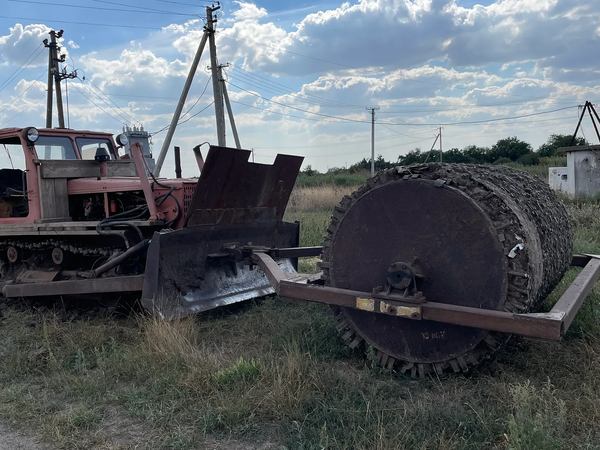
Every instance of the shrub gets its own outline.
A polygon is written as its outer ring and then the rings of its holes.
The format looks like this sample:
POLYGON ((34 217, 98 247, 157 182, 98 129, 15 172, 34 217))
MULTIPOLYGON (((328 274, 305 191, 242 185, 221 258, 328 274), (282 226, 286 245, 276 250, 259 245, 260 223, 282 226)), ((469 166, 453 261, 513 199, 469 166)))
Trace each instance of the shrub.
POLYGON ((532 152, 524 155, 523 155, 517 159, 517 163, 524 165, 537 165, 539 162, 539 155, 533 152, 532 152))

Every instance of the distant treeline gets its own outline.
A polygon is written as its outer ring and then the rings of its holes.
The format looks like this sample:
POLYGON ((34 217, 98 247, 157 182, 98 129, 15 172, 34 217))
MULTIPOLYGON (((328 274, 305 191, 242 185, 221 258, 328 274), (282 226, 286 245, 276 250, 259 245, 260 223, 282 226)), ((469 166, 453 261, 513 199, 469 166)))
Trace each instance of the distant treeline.
MULTIPOLYGON (((471 145, 461 149, 455 148, 443 151, 443 162, 450 163, 497 164, 515 163, 523 165, 537 165, 541 158, 556 156, 558 148, 573 145, 588 145, 585 139, 577 137, 572 145, 572 135, 553 134, 548 138, 547 142, 543 144, 535 151, 530 144, 515 137, 509 137, 499 140, 491 147, 482 147, 471 145)), ((436 162, 440 160, 440 154, 438 150, 422 151, 417 148, 404 155, 399 155, 396 161, 387 161, 380 154, 375 160, 375 170, 381 170, 399 165, 406 165, 429 162, 436 162)), ((362 160, 346 168, 332 168, 327 173, 337 173, 344 172, 356 173, 370 170, 370 160, 364 157, 362 160)), ((303 173, 308 176, 318 173, 308 165, 303 173)))

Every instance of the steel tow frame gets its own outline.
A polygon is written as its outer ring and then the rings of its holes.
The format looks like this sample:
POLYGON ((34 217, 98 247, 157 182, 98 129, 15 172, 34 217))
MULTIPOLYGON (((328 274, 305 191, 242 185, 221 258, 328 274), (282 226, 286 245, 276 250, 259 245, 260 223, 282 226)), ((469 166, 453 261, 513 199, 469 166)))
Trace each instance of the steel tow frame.
POLYGON ((307 278, 295 273, 288 273, 281 270, 274 257, 284 254, 288 257, 296 257, 319 256, 321 247, 299 247, 297 248, 252 251, 252 261, 264 271, 276 291, 280 296, 290 299, 308 301, 396 316, 408 320, 427 320, 519 335, 527 337, 555 341, 559 341, 564 336, 594 285, 600 277, 600 255, 575 255, 570 265, 574 267, 582 267, 581 271, 548 313, 519 313, 461 306, 426 300, 420 303, 411 302, 409 298, 387 296, 383 297, 373 293, 349 290, 312 284, 307 278))
MULTIPOLYGON (((276 293, 288 299, 315 302, 380 314, 392 315, 405 320, 427 320, 559 342, 566 333, 600 275, 600 255, 574 255, 570 266, 583 268, 548 313, 514 313, 489 309, 468 307, 433 301, 421 297, 415 302, 415 297, 350 290, 320 285, 318 276, 301 274, 283 270, 276 259, 312 257, 321 255, 322 247, 263 248, 259 247, 240 247, 241 251, 250 264, 260 266, 276 293)), ((2 294, 7 297, 62 295, 72 295, 103 292, 142 292, 144 275, 61 281, 47 281, 18 284, 7 284, 2 287, 2 294)))

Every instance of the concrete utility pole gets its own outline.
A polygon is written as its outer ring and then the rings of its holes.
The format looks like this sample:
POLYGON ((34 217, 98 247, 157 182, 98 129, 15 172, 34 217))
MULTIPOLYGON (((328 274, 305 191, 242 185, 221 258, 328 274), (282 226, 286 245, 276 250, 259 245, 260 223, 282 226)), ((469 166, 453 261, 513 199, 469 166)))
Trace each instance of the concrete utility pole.
POLYGON ((214 16, 214 12, 221 8, 219 6, 210 6, 206 8, 206 23, 201 41, 197 50, 189 72, 176 109, 156 163, 154 172, 154 176, 158 177, 168 151, 195 74, 206 43, 208 42, 210 55, 215 112, 218 146, 226 146, 225 129, 224 106, 224 99, 226 101, 230 121, 237 148, 241 148, 229 100, 222 75, 222 67, 218 63, 214 33, 215 29, 214 25, 217 21, 214 16))
MULTIPOLYGON (((154 171, 155 178, 159 176, 167 153, 169 148, 184 106, 190 89, 199 63, 208 38, 208 34, 205 29, 202 38, 198 47, 188 74, 175 111, 173 116, 166 136, 157 159, 154 171)), ((207 8, 208 11, 211 8, 207 8)))
POLYGON ((375 111, 380 108, 376 106, 371 107, 367 107, 366 109, 371 112, 371 176, 374 176, 375 172, 375 111))
POLYGON ((439 130, 439 144, 440 158, 440 162, 443 162, 443 156, 442 137, 442 128, 440 125, 439 130))
POLYGON ((45 46, 49 49, 48 74, 47 99, 46 128, 52 128, 53 112, 53 86, 56 92, 56 101, 59 124, 59 128, 64 128, 65 126, 63 106, 61 86, 61 81, 65 79, 74 78, 78 75, 76 71, 69 73, 65 69, 61 72, 58 64, 66 59, 63 54, 59 59, 58 52, 59 48, 56 40, 61 38, 63 34, 63 30, 58 31, 50 30, 50 42, 47 38, 43 42, 45 46))
POLYGON ((43 40, 45 46, 49 49, 48 70, 47 93, 47 100, 46 123, 46 128, 52 128, 53 104, 53 78, 54 60, 54 56, 52 47, 55 43, 56 34, 54 30, 50 31, 51 41, 49 44, 47 39, 43 40))
POLYGON ((59 68, 59 62, 64 62, 64 54, 59 60, 58 53, 58 47, 56 43, 56 38, 62 37, 63 32, 61 29, 57 34, 53 36, 51 32, 51 38, 52 44, 51 49, 54 55, 54 66, 53 70, 55 86, 57 111, 58 113, 59 128, 65 128, 64 114, 63 107, 61 84, 61 74, 59 68))
POLYGON ((219 65, 219 74, 222 92, 230 123, 236 146, 237 149, 241 149, 241 146, 234 118, 232 109, 227 90, 224 77, 223 79, 222 69, 225 65, 219 65))
POLYGON ((215 29, 214 24, 217 20, 213 17, 213 12, 220 7, 212 8, 207 6, 207 18, 206 31, 208 35, 210 55, 215 113, 216 119, 217 134, 218 146, 226 146, 225 123, 224 112, 223 93, 221 87, 222 83, 221 82, 220 70, 216 52, 215 35, 215 29))
POLYGON ((428 159, 435 147, 436 143, 438 143, 438 139, 439 141, 439 161, 443 163, 443 157, 442 136, 442 128, 441 126, 437 128, 438 132, 435 137, 435 139, 432 145, 428 155, 427 158, 428 159))

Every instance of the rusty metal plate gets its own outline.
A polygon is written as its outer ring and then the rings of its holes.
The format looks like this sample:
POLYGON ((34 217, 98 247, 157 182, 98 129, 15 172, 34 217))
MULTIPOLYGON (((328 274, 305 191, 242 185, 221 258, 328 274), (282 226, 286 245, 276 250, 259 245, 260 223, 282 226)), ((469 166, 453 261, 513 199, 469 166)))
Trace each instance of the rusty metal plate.
POLYGON ((231 224, 254 223, 271 218, 282 220, 290 196, 302 163, 303 157, 277 154, 273 165, 248 162, 251 151, 225 147, 211 146, 194 194, 187 221, 188 226, 208 224, 231 224))
POLYGON ((56 277, 60 271, 54 270, 25 270, 19 274, 16 280, 16 283, 36 283, 53 281, 56 277))
MULTIPOLYGON (((368 292, 377 286, 384 286, 387 268, 395 261, 418 262, 425 276, 421 289, 426 297, 444 303, 480 308, 501 309, 506 297, 507 279, 505 258, 491 223, 484 212, 468 197, 456 189, 426 180, 397 180, 373 189, 354 202, 341 220, 334 233, 330 248, 330 286, 368 292)), ((415 362, 437 362, 462 354, 476 346, 487 334, 482 330, 432 322, 402 319, 345 308, 343 314, 359 335, 372 345, 395 358, 415 362)))
MULTIPOLYGON (((168 232, 154 234, 147 253, 142 300, 143 307, 165 318, 175 318, 197 313, 218 307, 274 293, 274 289, 262 270, 257 267, 249 268, 246 262, 233 259, 226 251, 225 247, 252 245, 271 247, 290 247, 298 245, 298 224, 281 222, 274 224, 199 226, 168 232)), ((289 258, 283 258, 280 262, 282 270, 290 272, 294 270, 295 261, 289 258)))

